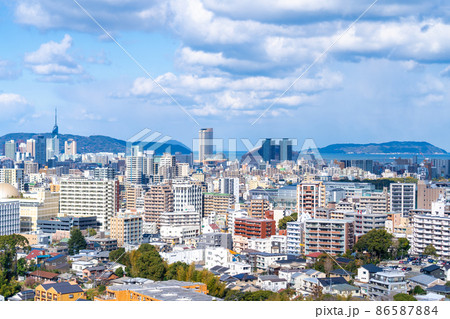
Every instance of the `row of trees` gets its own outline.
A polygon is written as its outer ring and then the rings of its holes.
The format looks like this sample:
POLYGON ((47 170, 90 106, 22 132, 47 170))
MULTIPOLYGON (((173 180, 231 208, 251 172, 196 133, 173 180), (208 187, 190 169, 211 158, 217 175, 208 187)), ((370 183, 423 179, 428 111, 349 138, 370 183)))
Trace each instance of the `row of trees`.
POLYGON ((183 281, 201 282, 206 284, 210 295, 221 298, 225 297, 225 284, 221 283, 215 275, 206 270, 196 270, 194 264, 189 265, 185 263, 179 262, 168 265, 160 256, 155 247, 149 244, 142 244, 139 249, 127 252, 122 248, 111 252, 109 257, 111 261, 117 262, 126 266, 126 272, 128 276, 146 278, 157 281, 168 280, 173 279, 183 281))
POLYGON ((0 236, 0 295, 7 297, 11 296, 20 291, 20 285, 17 281, 17 277, 19 274, 19 270, 16 256, 18 248, 22 248, 29 249, 29 245, 28 241, 24 236, 14 234, 12 235, 0 236))

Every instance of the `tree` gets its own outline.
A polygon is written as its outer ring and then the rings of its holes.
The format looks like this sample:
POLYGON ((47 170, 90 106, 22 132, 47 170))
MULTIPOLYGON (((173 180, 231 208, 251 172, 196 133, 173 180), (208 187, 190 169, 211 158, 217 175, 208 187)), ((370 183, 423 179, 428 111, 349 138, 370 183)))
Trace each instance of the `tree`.
POLYGON ((394 295, 393 299, 395 300, 393 301, 417 301, 417 299, 412 296, 405 293, 400 293, 395 295, 394 295))
POLYGON ((20 276, 25 276, 25 275, 28 270, 27 263, 25 259, 26 258, 20 258, 17 263, 17 274, 20 276))
POLYGON ((426 291, 420 286, 416 285, 412 291, 412 295, 426 295, 426 291))
MULTIPOLYGON (((29 249, 29 245, 28 241, 24 236, 14 234, 10 235, 0 236, 0 295, 8 297, 20 291, 20 284, 17 283, 16 280, 18 272, 18 268, 16 259, 17 255, 17 248, 19 247, 29 249)), ((24 263, 21 260, 20 264, 24 263)))
POLYGON ((77 228, 73 228, 70 233, 70 238, 68 242, 68 251, 69 255, 71 255, 78 254, 80 250, 85 249, 86 249, 87 245, 86 241, 80 230, 77 228))
POLYGON ((97 234, 96 230, 92 228, 88 228, 87 233, 88 231, 88 235, 89 237, 94 236, 97 234))
POLYGON ((410 248, 410 244, 407 238, 400 238, 398 239, 397 258, 398 256, 402 257, 408 254, 408 252, 410 248))
POLYGON ((384 229, 373 229, 366 234, 360 237, 353 249, 358 252, 362 252, 366 251, 372 255, 378 258, 386 258, 389 254, 389 250, 392 245, 392 234, 390 234, 384 229))
POLYGON ((296 213, 294 213, 289 216, 286 216, 279 220, 278 224, 278 228, 281 230, 283 230, 287 228, 287 222, 296 221, 298 217, 298 214, 296 213))
POLYGON ((426 246, 424 250, 424 255, 433 256, 437 256, 436 248, 432 245, 431 244, 427 246, 426 246))
POLYGON ((332 262, 331 258, 327 257, 325 260, 324 264, 324 268, 325 272, 327 275, 333 270, 333 265, 334 267, 333 260, 332 262))
POLYGON ((134 276, 146 278, 154 280, 163 280, 166 270, 163 261, 155 247, 151 245, 147 244, 142 244, 136 252, 133 257, 132 264, 132 272, 134 276))
POLYGON ((130 257, 128 253, 126 253, 124 248, 119 248, 119 249, 112 251, 109 254, 109 259, 110 261, 118 263, 124 265, 128 267, 131 267, 130 257))
POLYGON ((117 268, 115 272, 114 271, 115 275, 116 275, 120 278, 124 276, 124 272, 122 267, 118 267, 120 268, 117 268))

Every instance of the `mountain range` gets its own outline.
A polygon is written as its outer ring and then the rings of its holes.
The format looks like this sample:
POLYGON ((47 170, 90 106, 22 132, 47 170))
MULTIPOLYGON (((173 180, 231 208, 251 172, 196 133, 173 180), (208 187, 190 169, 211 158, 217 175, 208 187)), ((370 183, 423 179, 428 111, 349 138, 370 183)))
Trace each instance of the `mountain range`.
MULTIPOLYGON (((77 152, 81 154, 88 153, 106 152, 119 153, 124 153, 126 150, 126 141, 105 136, 100 135, 84 136, 65 134, 60 134, 58 135, 60 142, 60 151, 63 152, 64 148, 64 142, 71 138, 77 142, 77 152)), ((160 155, 167 151, 173 154, 179 152, 182 154, 190 154, 191 150, 187 146, 175 140, 169 140, 163 144, 156 142, 149 142, 144 148, 144 150, 151 148, 155 150, 155 155, 160 155)), ((5 142, 11 140, 18 142, 22 142, 26 143, 26 140, 33 138, 38 135, 42 135, 46 138, 51 138, 51 133, 11 133, 0 137, 0 145, 4 146, 5 142)), ((0 147, 2 155, 4 155, 4 147, 0 147)))
POLYGON ((318 149, 322 153, 330 153, 353 154, 428 154, 448 154, 445 150, 426 142, 404 141, 403 142, 397 141, 391 141, 393 142, 362 144, 351 144, 347 143, 343 144, 334 144, 318 149))

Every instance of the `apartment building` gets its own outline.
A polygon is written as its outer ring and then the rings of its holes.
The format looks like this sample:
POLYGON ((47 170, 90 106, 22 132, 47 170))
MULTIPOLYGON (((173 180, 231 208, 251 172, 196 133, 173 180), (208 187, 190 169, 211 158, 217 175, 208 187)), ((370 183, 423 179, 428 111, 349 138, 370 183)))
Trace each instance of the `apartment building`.
POLYGON ((42 284, 36 287, 35 292, 35 301, 75 301, 79 299, 85 299, 86 295, 82 288, 75 283, 63 282, 59 283, 52 283, 42 284))
POLYGON ((355 236, 359 237, 365 234, 374 229, 385 229, 385 222, 387 219, 387 214, 373 214, 365 212, 345 212, 344 218, 350 220, 354 220, 354 232, 355 236))
POLYGON ((282 254, 286 253, 287 237, 282 235, 274 235, 267 238, 248 238, 248 249, 256 250, 258 251, 270 253, 282 253, 282 254))
POLYGON ((203 193, 203 204, 202 217, 209 217, 212 212, 220 213, 224 213, 231 208, 234 202, 234 198, 231 194, 215 193, 203 193))
POLYGON ((193 206, 196 211, 200 214, 202 209, 202 187, 196 184, 180 183, 174 183, 172 187, 173 187, 174 209, 176 211, 182 211, 193 206))
POLYGON ((317 209, 326 206, 326 190, 324 185, 322 182, 314 181, 309 182, 303 182, 297 185, 297 211, 300 213, 308 213, 314 217, 317 209))
POLYGON ((170 185, 155 185, 150 187, 150 190, 146 193, 145 197, 145 201, 144 208, 145 213, 144 217, 146 222, 155 223, 159 228, 159 219, 160 215, 164 212, 172 212, 174 209, 174 199, 172 189, 170 185))
POLYGON ((436 249, 437 255, 443 258, 450 258, 450 218, 445 213, 445 202, 442 200, 437 202, 433 202, 431 211, 413 214, 412 223, 413 227, 412 252, 414 254, 422 254, 428 245, 433 245, 436 249))
POLYGON ((390 208, 392 212, 401 212, 405 218, 406 217, 409 216, 409 211, 415 209, 416 205, 416 184, 412 183, 391 183, 390 186, 390 208))
POLYGON ((110 223, 110 219, 119 208, 119 181, 104 180, 80 178, 64 178, 61 180, 60 199, 60 216, 95 216, 100 224, 99 231, 105 231, 109 230, 110 223))
POLYGON ((390 211, 390 200, 389 193, 386 188, 381 192, 367 192, 362 195, 359 199, 359 209, 364 210, 370 211, 373 213, 386 213, 390 211))
POLYGON ((200 230, 201 222, 200 213, 191 206, 182 211, 165 212, 160 215, 160 227, 167 226, 197 226, 200 230))
POLYGON ((236 218, 234 228, 234 235, 242 236, 245 237, 250 238, 254 237, 259 238, 264 238, 269 237, 275 235, 276 228, 276 224, 274 220, 267 219, 251 218, 236 218))
POLYGON ((269 208, 269 202, 267 199, 261 198, 253 198, 255 199, 251 199, 250 203, 249 212, 250 217, 255 218, 265 218, 265 212, 270 209, 269 208))
POLYGON ((309 254, 315 252, 327 252, 334 255, 338 254, 342 254, 353 247, 354 243, 354 221, 345 219, 341 220, 333 219, 310 219, 305 221, 305 254, 309 254))
POLYGON ((142 216, 134 214, 120 213, 115 216, 111 218, 110 229, 110 237, 117 240, 117 245, 122 248, 125 245, 136 245, 142 243, 143 229, 143 220, 142 216))
POLYGON ((300 221, 294 221, 288 222, 286 227, 287 233, 287 239, 286 250, 287 254, 292 255, 301 255, 304 251, 304 235, 305 223, 300 221))
POLYGON ((37 220, 37 229, 45 233, 55 233, 58 231, 69 231, 75 227, 81 230, 94 229, 98 229, 98 224, 95 216, 78 217, 68 216, 66 217, 62 217, 54 218, 50 220, 37 220))

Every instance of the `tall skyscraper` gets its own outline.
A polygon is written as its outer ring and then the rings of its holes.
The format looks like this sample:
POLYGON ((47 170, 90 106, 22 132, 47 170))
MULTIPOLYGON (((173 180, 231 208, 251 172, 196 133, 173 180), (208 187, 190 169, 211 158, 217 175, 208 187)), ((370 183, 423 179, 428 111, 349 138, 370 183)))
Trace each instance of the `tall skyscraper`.
POLYGON ((36 141, 33 139, 28 139, 26 145, 26 152, 29 153, 31 157, 35 157, 36 153, 35 151, 36 147, 36 141))
POLYGON ((16 144, 14 140, 10 140, 10 141, 5 142, 5 156, 12 159, 13 160, 15 160, 16 146, 16 144))
POLYGON ((77 143, 76 141, 72 139, 67 139, 69 140, 65 141, 65 155, 68 156, 75 156, 77 153, 77 143))
POLYGON ((207 128, 205 129, 200 129, 199 132, 199 162, 203 162, 207 159, 211 157, 213 154, 213 128, 207 128))
POLYGON ((45 166, 46 160, 46 141, 44 136, 43 135, 39 135, 36 137, 36 141, 35 146, 36 146, 35 151, 35 160, 40 166, 41 167, 45 166))
POLYGON ((52 137, 56 137, 58 136, 58 132, 57 117, 57 110, 55 107, 55 122, 52 132, 52 137))

